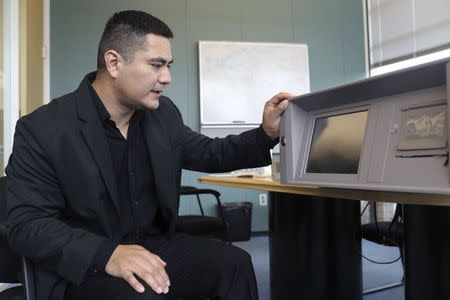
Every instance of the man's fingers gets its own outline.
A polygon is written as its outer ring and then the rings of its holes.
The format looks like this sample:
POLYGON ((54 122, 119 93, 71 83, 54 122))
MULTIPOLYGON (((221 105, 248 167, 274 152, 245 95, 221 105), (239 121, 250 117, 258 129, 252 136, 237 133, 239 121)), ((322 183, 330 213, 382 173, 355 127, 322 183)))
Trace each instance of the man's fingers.
POLYGON ((288 93, 279 93, 270 100, 266 102, 264 109, 262 126, 267 135, 274 141, 279 135, 280 117, 282 113, 288 106, 290 100, 293 99, 293 95, 288 93))
POLYGON ((142 294, 145 290, 144 286, 138 281, 132 272, 127 272, 123 275, 123 279, 127 281, 130 285, 132 287, 138 292, 142 294))
POLYGON ((170 280, 168 275, 165 269, 166 268, 162 268, 162 270, 161 275, 163 279, 165 284, 168 286, 170 286, 170 280))
POLYGON ((141 278, 153 289, 156 293, 161 294, 163 290, 163 288, 151 274, 147 272, 137 275, 141 278))
POLYGON ((289 101, 290 100, 284 100, 276 106, 276 111, 277 109, 280 114, 288 107, 289 101))
POLYGON ((164 285, 170 286, 170 282, 169 277, 165 270, 166 263, 158 256, 150 253, 148 253, 148 254, 146 257, 147 261, 151 264, 152 264, 155 269, 159 272, 162 277, 164 281, 164 285))
POLYGON ((289 102, 288 100, 283 100, 282 102, 278 104, 273 106, 273 108, 266 112, 269 113, 271 116, 271 118, 278 118, 288 106, 289 102))
POLYGON ((266 102, 270 103, 277 104, 285 100, 289 100, 293 98, 294 96, 293 94, 284 92, 280 92, 282 93, 279 93, 273 97, 268 101, 266 102))
POLYGON ((168 288, 167 281, 164 277, 160 271, 155 269, 153 272, 145 271, 140 270, 137 274, 140 278, 144 280, 155 292, 159 294, 168 292, 168 288))
POLYGON ((163 267, 160 272, 160 274, 162 278, 163 282, 165 286, 170 286, 170 280, 168 275, 165 269, 163 267))
POLYGON ((170 284, 169 276, 166 272, 165 267, 166 263, 159 258, 160 257, 149 252, 146 253, 145 258, 148 264, 147 267, 140 269, 140 274, 138 276, 145 280, 152 288, 155 292, 160 293, 164 292, 166 293, 170 284))
POLYGON ((157 258, 164 267, 166 266, 166 262, 162 260, 159 256, 156 256, 157 258))

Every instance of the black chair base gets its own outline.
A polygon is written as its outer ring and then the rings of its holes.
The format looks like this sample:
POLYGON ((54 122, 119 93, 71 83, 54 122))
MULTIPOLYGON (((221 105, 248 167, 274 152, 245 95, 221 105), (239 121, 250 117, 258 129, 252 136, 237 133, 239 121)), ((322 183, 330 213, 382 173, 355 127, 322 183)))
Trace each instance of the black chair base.
POLYGON ((395 283, 383 285, 375 288, 368 289, 363 291, 363 295, 365 295, 377 292, 384 290, 390 289, 395 287, 402 286, 404 283, 403 279, 402 281, 395 283))

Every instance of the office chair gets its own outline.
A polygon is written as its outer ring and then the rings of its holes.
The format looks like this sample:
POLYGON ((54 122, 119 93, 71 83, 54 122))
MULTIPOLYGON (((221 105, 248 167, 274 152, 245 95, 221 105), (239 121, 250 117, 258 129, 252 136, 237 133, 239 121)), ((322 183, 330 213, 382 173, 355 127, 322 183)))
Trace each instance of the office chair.
MULTIPOLYGON (((403 247, 404 231, 402 205, 397 203, 392 221, 388 222, 386 221, 378 223, 376 211, 376 202, 372 202, 372 206, 374 215, 374 222, 361 225, 361 237, 369 241, 382 245, 393 247, 399 247, 400 257, 403 270, 404 272, 404 254, 403 247)), ((404 276, 400 282, 386 285, 364 291, 363 294, 367 294, 387 289, 398 286, 403 285, 404 281, 404 276)))
POLYGON ((0 282, 9 283, 22 283, 22 285, 10 288, 0 293, 0 300, 34 300, 35 298, 34 272, 32 264, 29 260, 19 255, 13 251, 9 245, 7 237, 6 218, 6 185, 7 177, 0 177, 0 282))
POLYGON ((228 230, 228 225, 225 220, 222 205, 220 201, 220 194, 218 191, 211 189, 201 189, 191 186, 181 186, 179 196, 180 200, 191 199, 195 196, 199 210, 199 215, 179 215, 176 230, 182 232, 192 235, 202 236, 220 239, 224 241, 230 242, 228 230), (212 195, 216 200, 219 213, 217 217, 205 215, 201 199, 200 198, 201 195, 212 195))

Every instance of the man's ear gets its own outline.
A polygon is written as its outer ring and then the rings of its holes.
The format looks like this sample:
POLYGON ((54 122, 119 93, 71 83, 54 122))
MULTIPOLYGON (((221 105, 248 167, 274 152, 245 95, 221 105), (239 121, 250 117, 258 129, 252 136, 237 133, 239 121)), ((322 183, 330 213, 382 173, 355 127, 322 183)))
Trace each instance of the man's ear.
POLYGON ((105 66, 106 68, 111 77, 116 78, 117 78, 118 74, 119 65, 123 59, 119 53, 114 50, 109 50, 104 53, 105 66))

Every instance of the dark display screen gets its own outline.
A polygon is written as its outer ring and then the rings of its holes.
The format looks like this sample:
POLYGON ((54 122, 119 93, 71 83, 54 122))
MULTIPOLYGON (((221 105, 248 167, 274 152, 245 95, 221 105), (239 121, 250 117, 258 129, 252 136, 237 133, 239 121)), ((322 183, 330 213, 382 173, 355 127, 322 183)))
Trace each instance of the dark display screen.
POLYGON ((317 118, 315 122, 310 150, 307 163, 306 173, 322 173, 345 174, 357 174, 358 172, 362 146, 364 142, 365 133, 368 111, 360 111, 360 112, 317 118))

